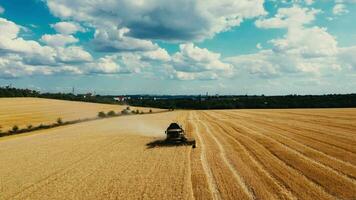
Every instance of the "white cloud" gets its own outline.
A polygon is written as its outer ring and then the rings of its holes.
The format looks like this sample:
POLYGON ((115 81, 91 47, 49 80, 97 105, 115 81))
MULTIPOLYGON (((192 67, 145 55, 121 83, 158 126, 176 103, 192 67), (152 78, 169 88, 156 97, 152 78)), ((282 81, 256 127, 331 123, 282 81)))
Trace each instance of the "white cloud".
POLYGON ((175 71, 169 76, 173 79, 176 79, 184 81, 195 80, 215 80, 219 78, 219 77, 216 73, 207 71, 208 72, 203 72, 191 73, 179 71, 175 71))
POLYGON ((294 6, 287 8, 279 8, 276 15, 272 18, 268 18, 260 19, 255 22, 256 26, 260 28, 282 28, 295 27, 299 27, 310 23, 315 19, 315 15, 321 11, 319 10, 306 8, 302 8, 298 6, 294 5, 294 6))
POLYGON ((45 43, 50 46, 56 47, 61 46, 65 46, 69 44, 77 43, 79 40, 71 35, 53 34, 55 35, 53 35, 46 34, 41 37, 41 41, 45 43))
POLYGON ((345 14, 349 12, 346 8, 347 7, 343 4, 340 3, 336 4, 333 8, 333 14, 336 15, 340 15, 345 14))
POLYGON ((190 79, 193 77, 201 79, 215 79, 218 77, 226 77, 231 75, 232 70, 232 66, 229 64, 221 61, 221 55, 217 53, 212 52, 207 49, 194 46, 191 42, 187 44, 180 44, 180 51, 176 53, 172 56, 172 65, 176 72, 177 78, 184 79, 190 79))
POLYGON ((129 29, 125 28, 119 29, 112 28, 108 28, 106 29, 99 29, 95 31, 94 39, 92 42, 96 51, 103 52, 111 52, 134 51, 149 51, 153 50, 158 49, 158 46, 152 43, 151 41, 147 40, 137 39, 126 35, 129 33, 129 29))
POLYGON ((284 38, 276 39, 270 41, 274 46, 274 50, 280 52, 286 52, 301 55, 305 57, 314 57, 334 55, 337 51, 337 42, 333 36, 329 34, 325 28, 315 27, 308 28, 290 28, 284 38))
POLYGON ((171 41, 184 41, 201 40, 206 38, 210 38, 216 34, 235 26, 238 26, 243 19, 257 17, 266 14, 263 6, 264 0, 242 0, 238 1, 232 0, 210 1, 203 0, 191 1, 160 0, 140 1, 114 0, 94 1, 76 0, 78 1, 66 0, 47 0, 47 4, 51 12, 56 16, 66 20, 71 19, 76 21, 89 23, 96 28, 109 27, 119 27, 119 29, 126 28, 130 29, 130 36, 135 38, 150 39, 155 39, 171 41))
POLYGON ((0 14, 2 14, 6 11, 5 10, 0 4, 0 14))
POLYGON ((4 18, 0 18, 0 45, 1 71, 0 76, 5 77, 15 77, 40 74, 47 75, 57 73, 78 73, 79 68, 74 65, 91 62, 92 58, 90 54, 80 47, 72 46, 68 47, 64 47, 65 44, 72 41, 64 41, 67 37, 72 38, 69 36, 55 39, 62 40, 63 44, 60 44, 48 35, 41 38, 53 46, 42 45, 35 41, 31 40, 27 40, 19 36, 20 28, 22 27, 4 18))
POLYGON ((56 48, 56 58, 57 62, 63 63, 67 63, 71 64, 76 63, 82 63, 91 62, 93 59, 91 55, 81 47, 75 46, 72 46, 64 48, 62 47, 56 48))
POLYGON ((68 35, 75 34, 77 32, 83 32, 86 30, 77 23, 73 22, 69 22, 65 21, 66 22, 59 22, 55 24, 51 25, 58 33, 68 35))
POLYGON ((327 32, 327 28, 321 28, 316 26, 312 27, 305 27, 305 25, 309 24, 315 19, 315 15, 320 12, 317 10, 305 8, 301 8, 297 6, 293 6, 289 8, 282 8, 278 9, 276 16, 271 18, 256 20, 256 26, 262 28, 287 28, 287 34, 283 38, 275 39, 270 41, 274 46, 274 51, 297 54, 307 57, 316 57, 321 56, 334 55, 337 51, 337 42, 335 38, 327 32))
POLYGON ((312 5, 314 2, 314 0, 305 0, 305 3, 308 5, 312 5))
POLYGON ((212 70, 221 71, 229 71, 232 67, 228 64, 220 61, 220 54, 211 52, 208 49, 196 47, 191 42, 187 44, 182 44, 178 47, 180 47, 180 51, 173 55, 172 60, 177 71, 192 72, 199 72, 212 70))
POLYGON ((159 48, 158 49, 151 51, 147 51, 142 53, 142 59, 144 60, 159 61, 163 62, 167 62, 171 60, 171 58, 167 51, 165 49, 159 48))
POLYGON ((221 57, 220 54, 212 52, 207 49, 197 47, 190 43, 180 45, 180 51, 171 56, 163 49, 159 48, 155 50, 134 52, 121 52, 105 56, 93 62, 86 65, 87 73, 113 74, 149 73, 153 73, 157 79, 157 72, 162 73, 161 76, 182 80, 191 80, 195 79, 204 80, 211 80, 231 76, 232 72, 232 68, 231 64, 221 61, 221 57))
POLYGON ((112 74, 119 73, 120 71, 120 67, 115 60, 115 57, 111 56, 106 56, 104 57, 99 59, 94 63, 92 63, 87 66, 87 71, 88 69, 89 73, 95 73, 108 74, 112 74))
POLYGON ((265 19, 261 19, 256 22, 256 26, 263 28, 286 28, 287 32, 284 37, 275 39, 268 41, 273 45, 273 49, 263 50, 258 53, 231 57, 225 60, 230 62, 238 69, 245 71, 250 74, 258 75, 261 77, 270 78, 290 74, 313 74, 318 77, 324 71, 335 70, 339 70, 344 67, 353 68, 355 62, 351 57, 354 48, 338 48, 336 39, 332 35, 328 33, 326 28, 316 27, 306 27, 305 25, 309 24, 315 19, 315 15, 319 12, 312 9, 301 8, 294 6, 288 8, 280 8, 274 17, 265 19))
POLYGON ((154 71, 158 71, 160 67, 168 64, 171 59, 170 56, 164 49, 159 48, 151 51, 137 52, 130 52, 118 53, 110 55, 107 55, 85 66, 88 73, 111 74, 122 74, 141 73, 145 69, 150 68, 154 71))
POLYGON ((0 18, 0 37, 5 38, 13 39, 16 38, 20 30, 20 27, 14 23, 4 18, 0 18))
POLYGON ((352 47, 348 47, 340 48, 339 50, 338 57, 340 64, 350 69, 356 70, 356 46, 350 46, 352 47))
POLYGON ((351 3, 349 4, 353 3, 356 3, 356 0, 335 0, 336 3, 351 3))

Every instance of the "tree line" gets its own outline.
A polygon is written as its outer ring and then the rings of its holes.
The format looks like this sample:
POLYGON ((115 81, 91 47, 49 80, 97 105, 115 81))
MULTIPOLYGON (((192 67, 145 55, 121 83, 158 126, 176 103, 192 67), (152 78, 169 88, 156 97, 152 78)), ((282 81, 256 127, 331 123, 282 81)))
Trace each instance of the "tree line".
POLYGON ((161 96, 162 98, 158 96, 140 95, 132 95, 123 102, 116 102, 112 96, 91 95, 81 94, 76 95, 69 93, 41 93, 35 90, 14 88, 6 86, 8 87, 0 87, 0 97, 34 97, 55 99, 77 101, 112 104, 127 104, 133 106, 160 108, 169 109, 222 109, 267 108, 329 108, 356 107, 356 94, 338 94, 316 95, 289 95, 281 96, 249 95, 209 96, 203 96, 199 95, 195 96, 161 96))
POLYGON ((205 97, 199 96, 191 98, 165 99, 132 99, 128 100, 128 104, 134 106, 155 107, 169 109, 246 109, 260 109, 269 108, 273 109, 282 108, 341 108, 356 107, 356 94, 332 94, 328 95, 297 95, 275 96, 235 96, 205 97))

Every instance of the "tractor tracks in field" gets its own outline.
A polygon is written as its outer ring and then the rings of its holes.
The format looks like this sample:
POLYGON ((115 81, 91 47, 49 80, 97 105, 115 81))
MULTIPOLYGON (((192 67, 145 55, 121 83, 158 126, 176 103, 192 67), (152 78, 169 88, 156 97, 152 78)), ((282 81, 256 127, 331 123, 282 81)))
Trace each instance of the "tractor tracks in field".
POLYGON ((210 128, 200 117, 195 111, 194 114, 194 121, 195 133, 201 149, 200 159, 208 184, 211 195, 213 199, 237 198, 244 199, 249 199, 253 200, 257 198, 256 197, 254 192, 246 183, 229 159, 225 150, 223 146, 219 140, 213 135, 210 128), (225 195, 230 192, 230 197, 225 195))
MULTIPOLYGON (((200 146, 201 149, 200 158, 203 168, 204 172, 206 176, 209 188, 210 192, 211 190, 212 197, 214 200, 218 200, 221 199, 220 193, 217 186, 216 181, 213 176, 213 174, 209 165, 206 154, 206 147, 204 142, 200 134, 199 133, 199 129, 195 122, 194 125, 194 131, 196 136, 197 136, 200 146)), ((194 112, 195 117, 194 121, 198 120, 196 119, 196 115, 194 112)))
POLYGON ((245 182, 241 177, 235 168, 232 164, 227 157, 224 147, 222 145, 215 136, 211 133, 211 129, 203 122, 201 122, 209 136, 210 137, 213 139, 217 146, 220 152, 220 156, 224 163, 228 168, 233 175, 238 184, 240 185, 245 193, 248 197, 250 199, 256 199, 255 195, 252 189, 247 186, 245 182))

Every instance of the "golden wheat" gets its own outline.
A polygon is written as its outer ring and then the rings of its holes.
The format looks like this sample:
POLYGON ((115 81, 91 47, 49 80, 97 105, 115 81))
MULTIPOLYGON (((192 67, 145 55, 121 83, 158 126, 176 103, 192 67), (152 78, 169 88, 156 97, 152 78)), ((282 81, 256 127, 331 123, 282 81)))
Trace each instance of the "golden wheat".
MULTIPOLYGON (((93 121, 47 130, 37 131, 32 134, 0 140, 0 199, 317 199, 356 199, 356 136, 356 109, 296 109, 294 110, 242 110, 180 111, 148 115, 139 115, 93 121), (171 121, 177 121, 183 125, 189 137, 194 137, 197 142, 197 148, 193 149, 189 146, 183 146, 148 148, 147 143, 164 138, 164 130, 171 121)), ((44 103, 42 109, 50 110, 51 104, 44 103)), ((25 106, 20 109, 27 109, 30 115, 32 109, 25 106)), ((98 111, 93 108, 93 116, 98 111)))

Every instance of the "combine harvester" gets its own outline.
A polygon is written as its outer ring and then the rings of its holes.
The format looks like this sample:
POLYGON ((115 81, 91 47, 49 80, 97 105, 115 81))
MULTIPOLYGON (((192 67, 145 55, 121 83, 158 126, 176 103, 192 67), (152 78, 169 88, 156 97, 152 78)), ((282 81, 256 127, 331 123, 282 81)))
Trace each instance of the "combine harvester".
POLYGON ((165 142, 169 144, 184 145, 192 145, 193 148, 197 147, 196 146, 196 141, 193 139, 188 139, 185 135, 183 128, 177 123, 171 123, 165 132, 167 136, 167 137, 165 142))

